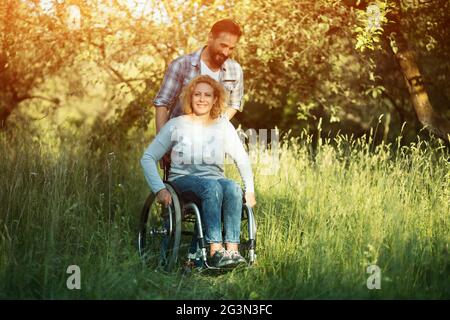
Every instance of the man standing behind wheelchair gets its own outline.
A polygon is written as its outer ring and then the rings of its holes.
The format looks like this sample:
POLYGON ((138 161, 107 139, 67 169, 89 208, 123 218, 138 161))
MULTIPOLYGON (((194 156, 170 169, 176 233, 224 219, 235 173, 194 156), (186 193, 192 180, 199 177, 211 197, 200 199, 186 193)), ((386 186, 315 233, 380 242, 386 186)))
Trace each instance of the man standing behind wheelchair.
MULTIPOLYGON (((229 95, 228 103, 224 112, 230 121, 236 113, 243 110, 244 82, 242 69, 238 62, 230 58, 239 41, 242 34, 240 26, 234 21, 230 19, 223 19, 213 24, 209 33, 207 42, 205 46, 192 53, 183 55, 177 58, 170 63, 165 73, 163 81, 159 90, 153 102, 156 109, 155 113, 156 131, 157 133, 169 119, 176 117, 182 114, 182 109, 180 95, 183 88, 195 77, 199 75, 208 75, 222 84, 225 88, 229 95)), ((160 162, 163 169, 171 162, 167 154, 160 162)))
POLYGON ((145 151, 141 161, 146 179, 152 191, 156 194, 158 202, 166 206, 171 204, 171 196, 158 173, 157 162, 163 157, 165 153, 171 150, 171 165, 168 179, 183 193, 189 191, 194 193, 201 201, 201 213, 205 228, 205 240, 210 245, 209 260, 209 265, 219 268, 231 266, 246 262, 239 252, 238 247, 240 240, 240 231, 243 195, 240 186, 232 180, 225 178, 224 173, 225 154, 229 155, 236 163, 245 187, 245 201, 252 208, 256 203, 254 192, 253 174, 249 158, 235 129, 224 114, 226 103, 226 93, 222 85, 208 75, 201 75, 194 78, 183 90, 181 96, 182 106, 184 115, 169 120, 161 129, 155 138, 145 151), (224 240, 222 236, 222 214, 223 212, 224 240))

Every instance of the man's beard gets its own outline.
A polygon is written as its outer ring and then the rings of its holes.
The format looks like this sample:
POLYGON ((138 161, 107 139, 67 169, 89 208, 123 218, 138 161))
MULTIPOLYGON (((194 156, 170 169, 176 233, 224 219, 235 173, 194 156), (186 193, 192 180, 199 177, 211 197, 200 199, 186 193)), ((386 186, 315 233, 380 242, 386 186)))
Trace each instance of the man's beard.
POLYGON ((222 54, 218 53, 213 56, 214 58, 213 60, 217 67, 218 67, 222 66, 224 62, 229 58, 225 56, 222 54))

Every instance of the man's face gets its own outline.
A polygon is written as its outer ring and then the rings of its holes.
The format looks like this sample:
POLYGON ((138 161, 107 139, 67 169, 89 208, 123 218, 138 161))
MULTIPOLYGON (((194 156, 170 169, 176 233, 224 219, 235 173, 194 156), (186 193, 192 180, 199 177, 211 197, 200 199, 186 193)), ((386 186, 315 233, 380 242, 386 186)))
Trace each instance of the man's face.
POLYGON ((208 40, 208 45, 212 60, 218 67, 222 65, 231 55, 238 41, 238 36, 227 32, 220 32, 216 38, 210 33, 208 40))

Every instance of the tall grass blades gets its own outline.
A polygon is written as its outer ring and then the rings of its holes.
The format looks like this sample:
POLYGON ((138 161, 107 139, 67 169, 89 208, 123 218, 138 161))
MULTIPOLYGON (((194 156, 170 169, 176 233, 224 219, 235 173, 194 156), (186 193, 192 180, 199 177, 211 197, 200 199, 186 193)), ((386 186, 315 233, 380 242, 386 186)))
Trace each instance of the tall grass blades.
MULTIPOLYGON (((63 299, 81 298, 94 299, 120 298, 129 299, 316 299, 339 298, 450 298, 450 262, 449 258, 450 226, 450 166, 448 150, 436 141, 417 141, 407 146, 386 144, 373 145, 369 137, 356 139, 343 135, 333 139, 314 139, 304 133, 300 138, 286 138, 279 144, 278 153, 280 167, 271 174, 264 173, 259 164, 254 164, 257 204, 255 211, 258 226, 257 263, 252 267, 214 276, 195 273, 185 277, 181 272, 165 273, 142 263, 137 255, 135 240, 140 210, 149 191, 143 177, 139 162, 145 144, 138 144, 134 150, 113 150, 93 156, 83 143, 75 142, 53 145, 36 140, 17 139, 13 142, 0 136, 0 298, 63 299), (69 290, 66 285, 69 265, 78 265, 81 271, 81 290, 69 290), (368 289, 367 282, 371 274, 366 270, 369 265, 379 266, 381 289, 368 289)), ((227 166, 227 175, 239 180, 237 169, 227 166)))

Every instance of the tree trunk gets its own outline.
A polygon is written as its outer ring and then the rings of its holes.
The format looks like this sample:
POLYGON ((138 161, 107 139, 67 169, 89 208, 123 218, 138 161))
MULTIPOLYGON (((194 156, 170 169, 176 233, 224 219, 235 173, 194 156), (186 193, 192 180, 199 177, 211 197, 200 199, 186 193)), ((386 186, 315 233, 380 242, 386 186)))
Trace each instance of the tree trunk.
POLYGON ((5 104, 4 106, 0 107, 0 130, 6 128, 7 119, 8 119, 12 112, 16 107, 18 105, 5 104))
POLYGON ((391 36, 395 42, 392 42, 390 47, 399 65, 407 86, 412 104, 418 119, 429 131, 448 142, 450 142, 450 122, 443 118, 435 112, 430 102, 428 94, 425 87, 421 73, 417 64, 414 52, 409 46, 407 41, 400 29, 400 21, 399 12, 393 14, 393 25, 391 30, 391 36))

